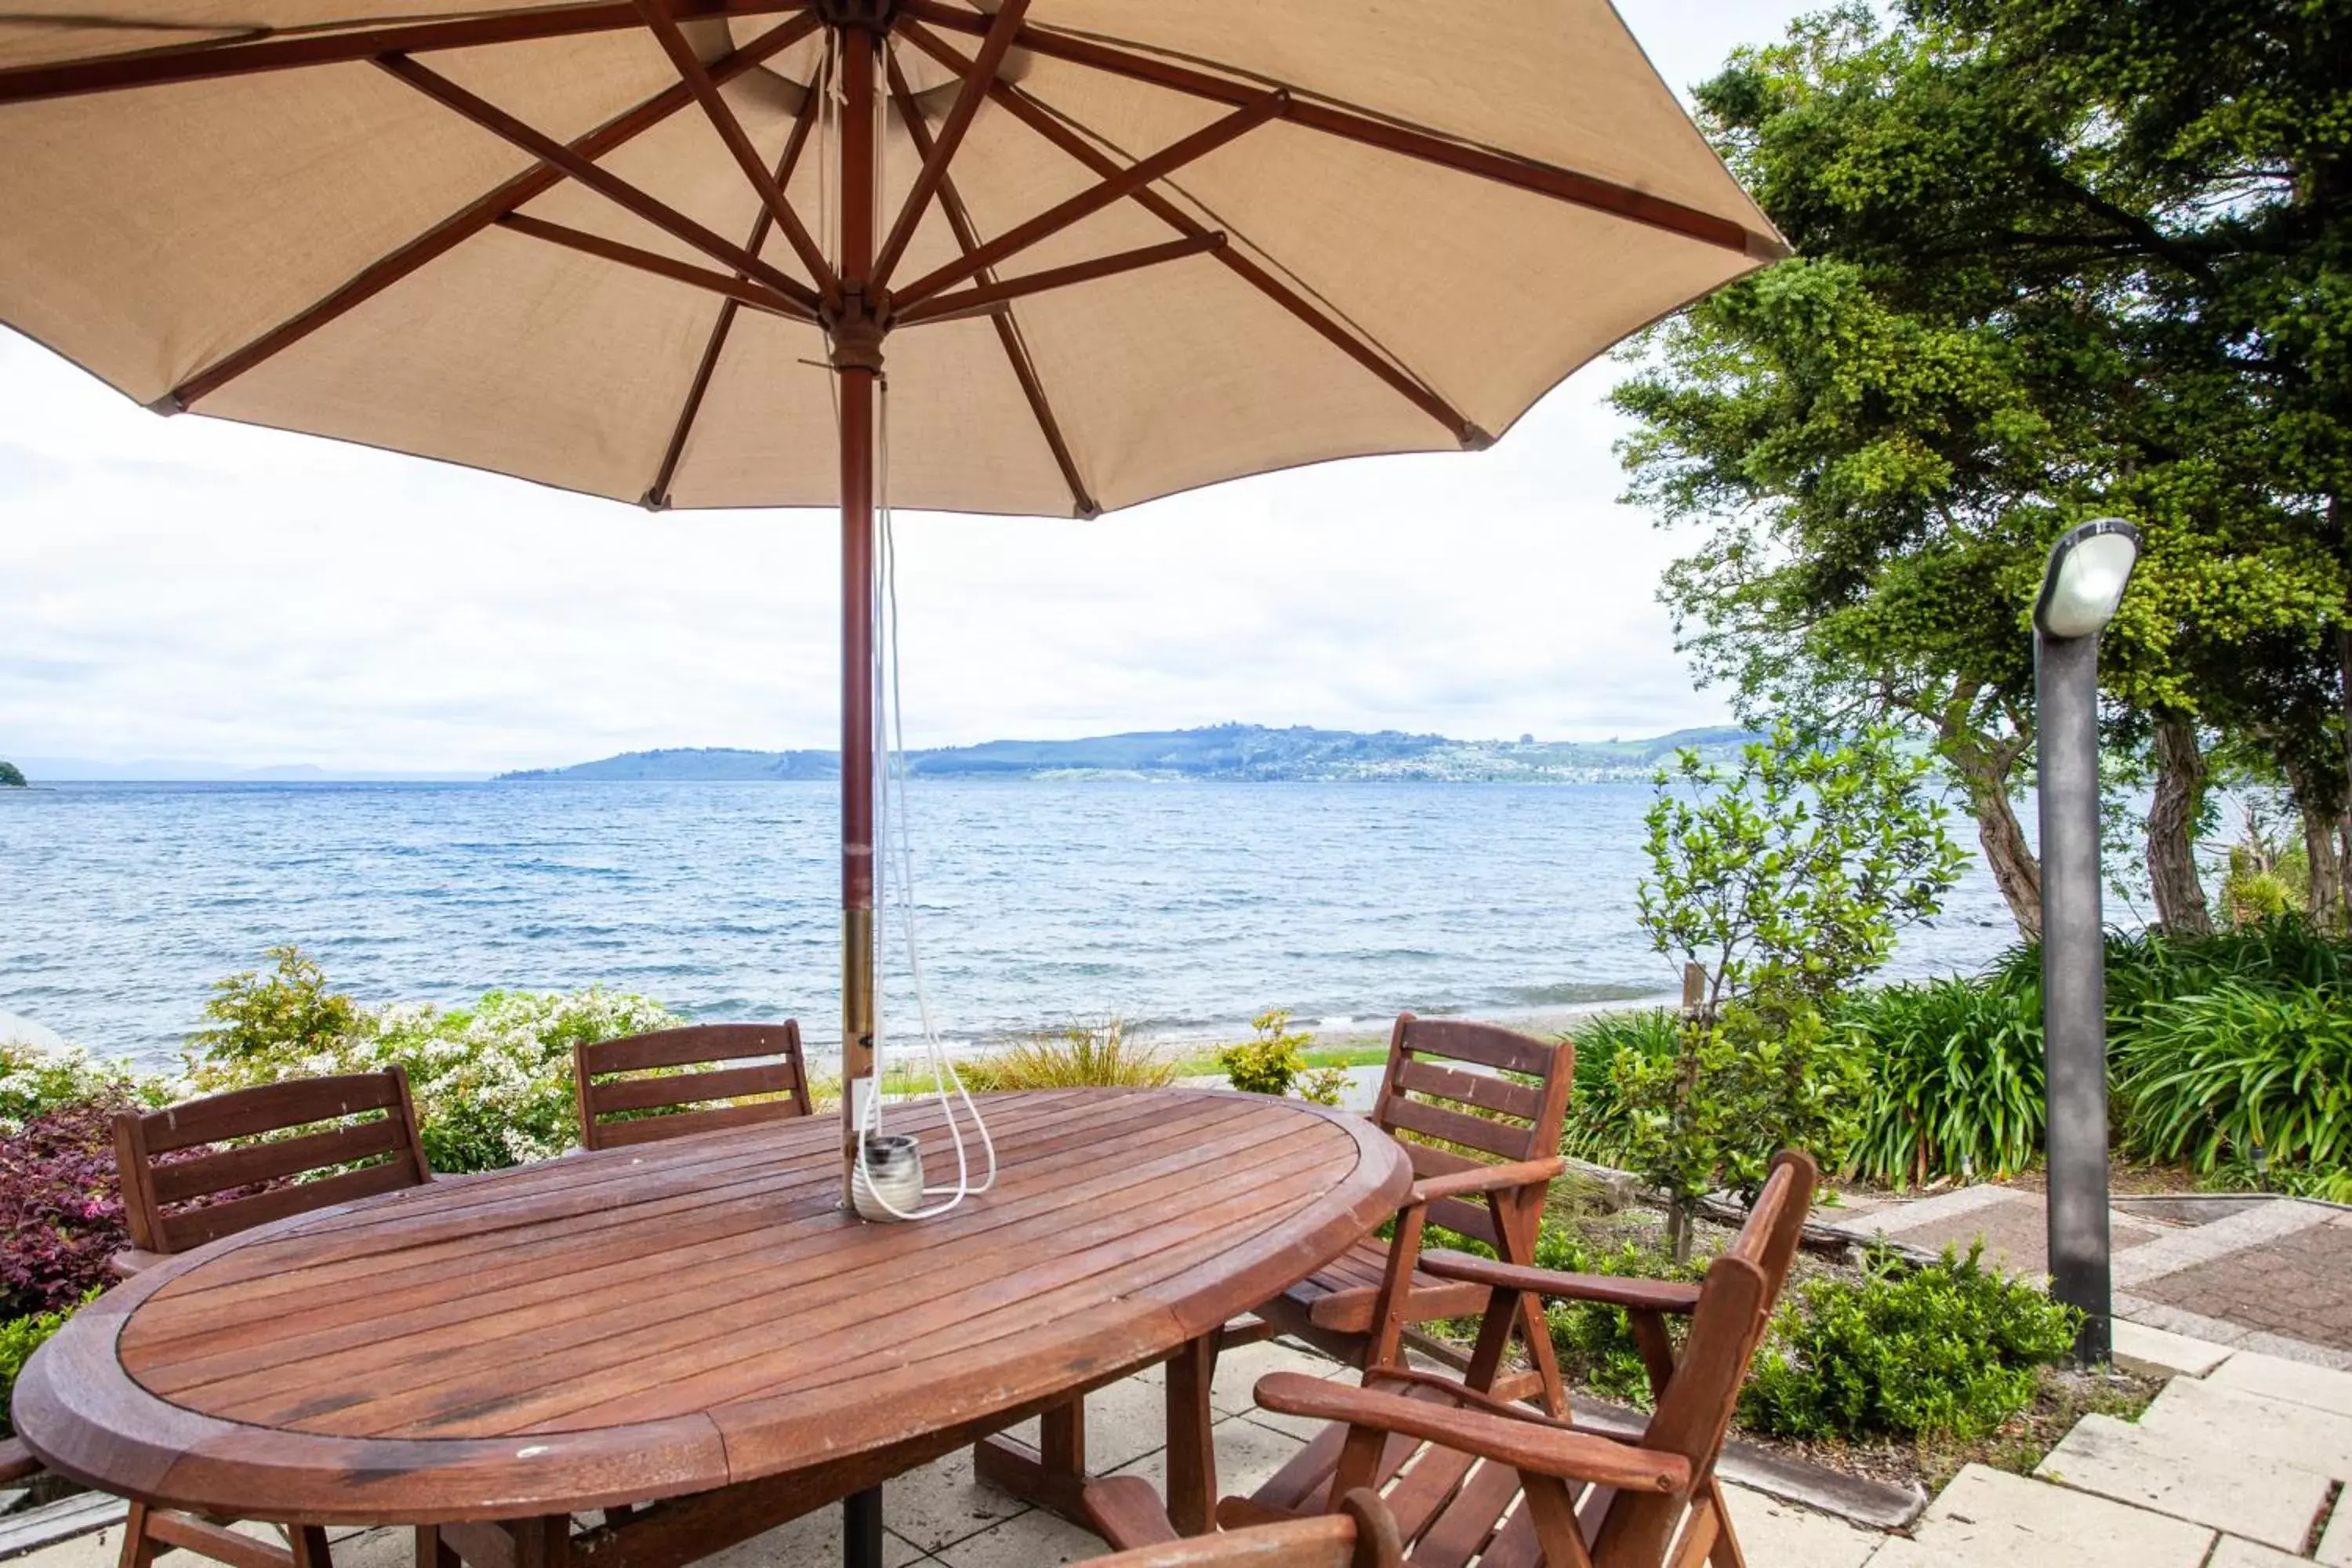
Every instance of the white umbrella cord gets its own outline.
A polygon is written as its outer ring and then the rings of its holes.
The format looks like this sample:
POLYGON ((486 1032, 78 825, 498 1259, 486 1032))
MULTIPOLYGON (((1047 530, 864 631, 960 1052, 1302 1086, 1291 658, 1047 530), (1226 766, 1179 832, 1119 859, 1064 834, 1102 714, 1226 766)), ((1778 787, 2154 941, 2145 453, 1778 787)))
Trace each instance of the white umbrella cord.
POLYGON ((906 801, 906 775, 896 578, 895 532, 887 497, 889 464, 889 402, 887 377, 877 387, 876 478, 877 565, 875 608, 882 634, 875 641, 876 737, 878 760, 876 797, 877 946, 887 947, 890 911, 897 910, 934 1092, 956 1155, 957 1176, 952 1186, 925 1186, 924 1197, 940 1200, 902 1211, 875 1179, 866 1136, 880 1131, 886 1037, 877 989, 874 1058, 876 1082, 859 1121, 858 1156, 866 1176, 866 1191, 881 1207, 898 1219, 921 1219, 947 1214, 970 1196, 992 1189, 999 1166, 992 1138, 941 1040, 922 966, 917 927, 913 857, 906 801), (986 1173, 974 1182, 963 1119, 982 1146, 986 1173))

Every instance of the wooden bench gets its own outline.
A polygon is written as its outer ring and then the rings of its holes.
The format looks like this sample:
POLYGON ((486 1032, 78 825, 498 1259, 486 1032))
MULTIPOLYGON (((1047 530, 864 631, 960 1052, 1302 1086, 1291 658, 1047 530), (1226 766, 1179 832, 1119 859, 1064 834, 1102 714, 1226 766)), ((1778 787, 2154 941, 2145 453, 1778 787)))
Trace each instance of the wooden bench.
POLYGON ((693 1026, 573 1046, 581 1142, 591 1151, 812 1114, 813 1109, 797 1021, 790 1019, 779 1026, 745 1024, 693 1026), (715 1063, 743 1063, 758 1058, 777 1058, 700 1072, 671 1072, 663 1069, 715 1063), (719 1100, 745 1102, 683 1109, 719 1100))

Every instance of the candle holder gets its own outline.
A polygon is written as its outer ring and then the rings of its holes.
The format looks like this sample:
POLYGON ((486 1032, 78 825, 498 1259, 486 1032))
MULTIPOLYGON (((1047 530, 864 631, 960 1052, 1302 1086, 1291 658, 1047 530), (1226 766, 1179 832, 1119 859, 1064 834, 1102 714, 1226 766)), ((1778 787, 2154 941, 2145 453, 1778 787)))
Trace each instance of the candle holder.
POLYGON ((863 1138, 859 1158, 853 1163, 852 1201, 856 1212, 867 1221, 885 1224, 910 1216, 923 1205, 924 1174, 919 1142, 909 1135, 866 1133, 863 1138))

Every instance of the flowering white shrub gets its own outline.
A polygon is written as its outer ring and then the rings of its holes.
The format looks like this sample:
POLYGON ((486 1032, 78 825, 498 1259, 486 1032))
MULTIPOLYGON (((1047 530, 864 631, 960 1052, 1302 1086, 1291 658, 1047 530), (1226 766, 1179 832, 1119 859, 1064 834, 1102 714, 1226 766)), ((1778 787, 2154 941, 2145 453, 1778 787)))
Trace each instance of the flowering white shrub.
POLYGON ((160 1106, 171 1098, 172 1086, 166 1079, 142 1077, 126 1060, 104 1061, 76 1046, 52 1050, 23 1043, 0 1042, 0 1133, 16 1134, 26 1121, 53 1109, 89 1102, 112 1103, 131 1101, 160 1106))
MULTIPOLYGON (((277 1026, 275 1019, 321 1016, 321 999, 309 996, 300 1009, 251 997, 285 983, 245 975, 241 991, 233 981, 208 1014, 265 1020, 260 1026, 243 1023, 233 1039, 219 1030, 195 1038, 203 1052, 190 1060, 190 1081, 200 1091, 209 1092, 295 1077, 376 1070, 396 1064, 408 1073, 426 1155, 435 1171, 449 1173, 486 1170, 553 1157, 577 1142, 572 1045, 672 1026, 685 1021, 649 997, 593 987, 572 994, 492 991, 469 1008, 443 1010, 427 1004, 396 1004, 373 1008, 350 1005, 332 1036, 314 1027, 277 1026)), ((289 949, 279 974, 302 961, 289 949)))

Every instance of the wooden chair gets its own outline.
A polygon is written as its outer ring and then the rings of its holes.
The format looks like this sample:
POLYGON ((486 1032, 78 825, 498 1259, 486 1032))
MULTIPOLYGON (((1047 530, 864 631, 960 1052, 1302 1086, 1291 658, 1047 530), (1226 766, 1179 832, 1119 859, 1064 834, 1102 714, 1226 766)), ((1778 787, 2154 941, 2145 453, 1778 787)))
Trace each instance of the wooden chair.
MULTIPOLYGON (((1565 1274, 1435 1251, 1422 1265, 1441 1279, 1480 1283, 1495 1290, 1487 1319, 1510 1318, 1517 1292, 1616 1304, 1628 1310, 1656 1394, 1655 1408, 1638 1441, 1617 1440, 1481 1393, 1454 1380, 1387 1364, 1371 1370, 1357 1389, 1296 1373, 1273 1373, 1256 1384, 1257 1403, 1275 1411, 1335 1422, 1250 1499, 1227 1499, 1217 1510, 1219 1524, 1234 1530, 1332 1512, 1329 1500, 1369 1489, 1383 1494, 1408 1563, 1461 1564, 1475 1558, 1483 1568, 1736 1568, 1744 1563, 1714 1469, 1743 1382, 1787 1275, 1819 1175, 1809 1156, 1780 1154, 1741 1234, 1696 1285, 1565 1274), (1669 1313, 1690 1322, 1678 1357, 1665 1331, 1669 1313)), ((1098 1521, 1121 1547, 1163 1539, 1135 1504, 1105 1510, 1098 1521)))
POLYGON ((149 1113, 118 1112, 113 1126, 131 1248, 110 1261, 112 1271, 124 1278, 155 1260, 269 1221, 425 1184, 433 1178, 423 1151, 405 1073, 396 1066, 383 1071, 290 1080, 209 1096, 149 1113), (328 1121, 346 1124, 178 1159, 163 1159, 200 1146, 257 1139, 328 1121), (309 1182, 287 1179, 341 1166, 354 1167, 309 1182), (266 1184, 278 1184, 249 1195, 221 1196, 266 1184))
MULTIPOLYGON (((423 1151, 406 1077, 397 1066, 383 1071, 292 1080, 208 1096, 149 1113, 119 1112, 113 1125, 126 1224, 134 1246, 109 1260, 111 1272, 127 1278, 165 1257, 274 1220, 423 1184, 433 1178, 423 1151), (236 1147, 174 1158, 186 1151, 234 1141, 236 1147), (320 1170, 336 1172, 308 1182, 289 1180, 320 1170)), ((126 1520, 119 1568, 149 1568, 158 1553, 180 1548, 237 1568, 332 1568, 324 1530, 317 1526, 288 1526, 282 1546, 228 1529, 230 1522, 132 1501, 126 1520)), ((0 1445, 0 1477, 14 1468, 12 1457, 0 1445)), ((13 1445, 28 1466, 38 1468, 20 1445, 13 1445)))
POLYGON ((813 1109, 797 1021, 788 1019, 782 1025, 714 1025, 688 1026, 573 1046, 581 1142, 588 1150, 623 1146, 727 1128, 809 1115, 813 1109), (687 1066, 769 1058, 782 1059, 705 1072, 604 1078, 687 1066), (710 1100, 741 1099, 754 1094, 782 1097, 699 1110, 676 1110, 710 1100), (665 1111, 660 1115, 625 1115, 652 1110, 665 1111))
POLYGON ((1179 1537, 1167 1521, 1148 1482, 1130 1475, 1091 1483, 1084 1494, 1085 1508, 1107 1539, 1121 1530, 1141 1534, 1149 1542, 1093 1562, 1097 1568, 1403 1568, 1402 1542, 1392 1513, 1376 1493, 1363 1489, 1343 1496, 1339 1511, 1320 1517, 1189 1538, 1179 1537))
MULTIPOLYGON (((1509 1263, 1530 1266, 1549 1182, 1563 1166, 1557 1151, 1573 1080, 1574 1048, 1570 1042, 1547 1043, 1486 1024, 1418 1018, 1407 1012, 1395 1021, 1387 1068, 1370 1118, 1406 1148, 1417 1180, 1387 1242, 1370 1237, 1255 1310, 1264 1333, 1294 1334, 1363 1368, 1394 1361, 1402 1328, 1436 1320, 1485 1314, 1493 1287, 1487 1281, 1439 1278, 1418 1266, 1423 1225, 1431 1223, 1485 1242, 1509 1263), (1409 1279, 1400 1310, 1376 1329, 1376 1301, 1386 1283, 1409 1279), (1464 1150, 1496 1158, 1486 1163, 1464 1150)), ((1514 1291, 1512 1311, 1479 1340, 1467 1377, 1472 1386, 1508 1398, 1540 1391, 1547 1410, 1565 1409, 1559 1373, 1538 1300, 1514 1291), (1514 1330, 1526 1344, 1532 1371, 1508 1378, 1499 1377, 1514 1330)), ((1253 1336, 1229 1330, 1227 1342, 1253 1336)))

